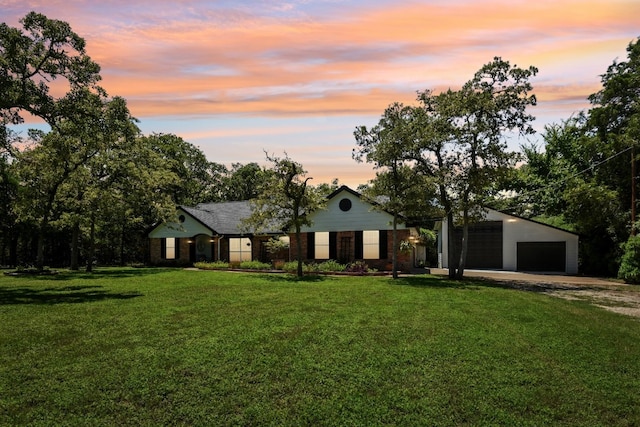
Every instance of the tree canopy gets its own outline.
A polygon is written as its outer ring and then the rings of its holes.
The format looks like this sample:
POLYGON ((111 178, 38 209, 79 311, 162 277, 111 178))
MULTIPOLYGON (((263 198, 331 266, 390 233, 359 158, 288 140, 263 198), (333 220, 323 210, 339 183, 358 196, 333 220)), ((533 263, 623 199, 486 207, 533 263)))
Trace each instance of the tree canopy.
POLYGON ((294 231, 296 240, 297 276, 302 278, 303 272, 303 261, 301 239, 301 227, 312 225, 309 215, 315 211, 324 207, 326 200, 322 192, 308 184, 312 177, 306 176, 307 172, 303 169, 302 165, 290 159, 288 155, 282 158, 267 154, 266 158, 272 165, 266 179, 260 187, 258 196, 251 200, 252 208, 252 215, 244 221, 247 227, 257 232, 272 231, 294 231))
POLYGON ((61 120, 82 113, 72 105, 80 98, 86 97, 85 91, 91 89, 94 93, 104 95, 104 91, 96 85, 100 78, 100 67, 86 53, 84 39, 71 30, 69 24, 63 21, 49 19, 42 14, 31 12, 20 21, 22 29, 9 27, 6 23, 0 23, 0 136, 6 147, 6 124, 15 124, 23 122, 22 110, 45 120, 53 128, 57 127, 61 120), (64 95, 56 97, 51 89, 53 84, 64 95))
MULTIPOLYGON (((425 185, 435 186, 440 207, 447 216, 449 227, 449 276, 461 278, 465 267, 469 225, 482 217, 483 206, 498 190, 496 183, 512 170, 518 158, 517 154, 508 150, 506 139, 512 133, 529 134, 533 132, 530 122, 534 119, 526 110, 537 103, 529 79, 537 73, 536 67, 521 69, 498 57, 485 65, 459 90, 449 90, 436 94, 429 90, 418 92, 419 106, 409 108, 395 103, 387 109, 378 127, 371 130, 361 127, 357 129, 355 134, 358 145, 356 159, 365 159, 377 168, 384 167, 399 180, 394 186, 395 198, 404 191, 402 187, 412 184, 404 180, 414 180, 412 173, 403 178, 398 172, 402 166, 408 166, 423 177, 425 185), (454 258, 455 241, 453 231, 454 224, 461 224, 463 230, 458 259, 454 258)), ((429 189, 425 189, 424 195, 434 194, 429 189)))
POLYGON ((432 204, 435 197, 433 182, 429 182, 425 176, 418 173, 416 168, 408 163, 415 136, 412 128, 414 108, 393 102, 384 112, 377 125, 369 129, 365 126, 358 126, 354 133, 357 145, 353 152, 353 157, 357 162, 365 161, 373 164, 377 174, 364 191, 365 196, 377 202, 374 206, 393 215, 392 262, 392 273, 394 278, 398 278, 397 265, 397 256, 399 249, 397 226, 400 218, 406 222, 407 218, 423 217, 430 214, 435 214, 432 204))
POLYGON ((602 89, 589 97, 592 107, 558 123, 549 125, 544 129, 544 147, 524 146, 525 164, 519 169, 519 176, 509 188, 518 195, 509 203, 509 208, 517 212, 554 225, 560 225, 581 235, 580 258, 580 270, 587 273, 602 275, 616 275, 622 254, 621 249, 633 230, 634 214, 633 189, 637 184, 637 173, 633 173, 637 159, 637 145, 640 137, 640 46, 637 40, 627 45, 628 58, 624 61, 614 61, 602 76, 602 89))

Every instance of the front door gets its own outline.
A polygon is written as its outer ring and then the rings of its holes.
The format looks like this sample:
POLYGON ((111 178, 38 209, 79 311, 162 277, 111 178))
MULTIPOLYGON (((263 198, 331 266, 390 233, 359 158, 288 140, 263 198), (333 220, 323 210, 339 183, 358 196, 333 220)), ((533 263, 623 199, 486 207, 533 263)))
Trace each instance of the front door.
POLYGON ((193 262, 208 261, 212 261, 212 252, 211 237, 206 235, 199 235, 195 237, 194 247, 195 247, 194 259, 190 260, 193 262))

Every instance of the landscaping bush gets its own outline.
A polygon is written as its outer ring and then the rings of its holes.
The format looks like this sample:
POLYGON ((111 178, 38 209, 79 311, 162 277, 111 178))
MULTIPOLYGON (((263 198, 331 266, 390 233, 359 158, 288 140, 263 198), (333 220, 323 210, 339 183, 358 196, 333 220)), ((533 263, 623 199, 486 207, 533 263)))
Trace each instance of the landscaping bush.
POLYGON ((346 267, 346 265, 342 264, 334 260, 329 260, 321 263, 317 265, 317 267, 318 271, 323 272, 340 272, 345 271, 346 267))
MULTIPOLYGON (((283 268, 282 268, 285 272, 295 274, 297 271, 297 261, 292 261, 284 263, 283 268)), ((306 273, 318 272, 317 266, 317 264, 309 264, 303 263, 303 272, 306 273)))
MULTIPOLYGON (((303 272, 308 273, 316 273, 321 272, 325 273, 330 272, 341 272, 346 270, 346 265, 341 264, 334 260, 328 260, 321 263, 303 263, 303 272)), ((297 261, 292 261, 284 264, 283 268, 286 272, 295 273, 297 270, 297 261)))
POLYGON ((194 264, 195 267, 201 269, 209 270, 213 270, 228 269, 230 265, 226 262, 222 261, 216 261, 214 262, 198 262, 194 264))
POLYGON ((631 236, 623 246, 623 254, 620 267, 618 273, 618 278, 622 279, 627 283, 640 284, 640 236, 631 236))
POLYGON ((239 264, 239 268, 241 269, 254 270, 270 270, 271 268, 271 264, 258 261, 244 261, 239 264))
POLYGON ((347 265, 346 270, 347 272, 364 274, 368 272, 369 268, 367 264, 363 261, 356 261, 347 265))

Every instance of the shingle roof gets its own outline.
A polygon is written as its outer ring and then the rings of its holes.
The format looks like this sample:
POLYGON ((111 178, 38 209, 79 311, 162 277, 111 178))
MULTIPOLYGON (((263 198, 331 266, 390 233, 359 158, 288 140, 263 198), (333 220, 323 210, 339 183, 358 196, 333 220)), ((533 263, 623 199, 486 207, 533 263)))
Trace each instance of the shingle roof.
MULTIPOLYGON (((188 213, 218 234, 227 235, 241 234, 242 230, 242 220, 250 216, 252 209, 249 201, 234 201, 232 202, 206 203, 199 204, 194 207, 181 206, 181 209, 188 213)), ((267 233, 276 233, 280 231, 274 230, 267 233)))

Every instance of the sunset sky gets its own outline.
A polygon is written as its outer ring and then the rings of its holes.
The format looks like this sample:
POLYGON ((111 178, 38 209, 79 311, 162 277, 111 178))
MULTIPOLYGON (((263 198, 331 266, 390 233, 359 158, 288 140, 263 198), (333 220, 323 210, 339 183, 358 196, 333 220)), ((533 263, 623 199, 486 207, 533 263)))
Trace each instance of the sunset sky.
MULTIPOLYGON (((341 183, 354 187, 374 177, 371 165, 354 163, 350 154, 355 145, 353 131, 358 125, 374 126, 387 105, 396 101, 414 105, 416 90, 457 88, 472 77, 474 72, 497 55, 523 68, 534 64, 540 71, 532 82, 539 105, 530 111, 537 117, 535 128, 541 132, 547 123, 559 122, 588 107, 587 96, 600 88, 600 76, 614 60, 626 60, 626 46, 640 34, 640 0, 402 0, 224 0, 220 1, 112 0, 0 0, 0 21, 13 26, 31 10, 69 22, 73 30, 86 39, 88 54, 101 65, 102 85, 111 96, 124 96, 143 133, 173 133, 198 146, 210 161, 227 164, 257 162, 264 165, 264 150, 281 157, 286 151, 291 158, 303 164, 316 185, 338 177, 341 183)), ((511 147, 516 150, 523 141, 511 141, 511 147)))

